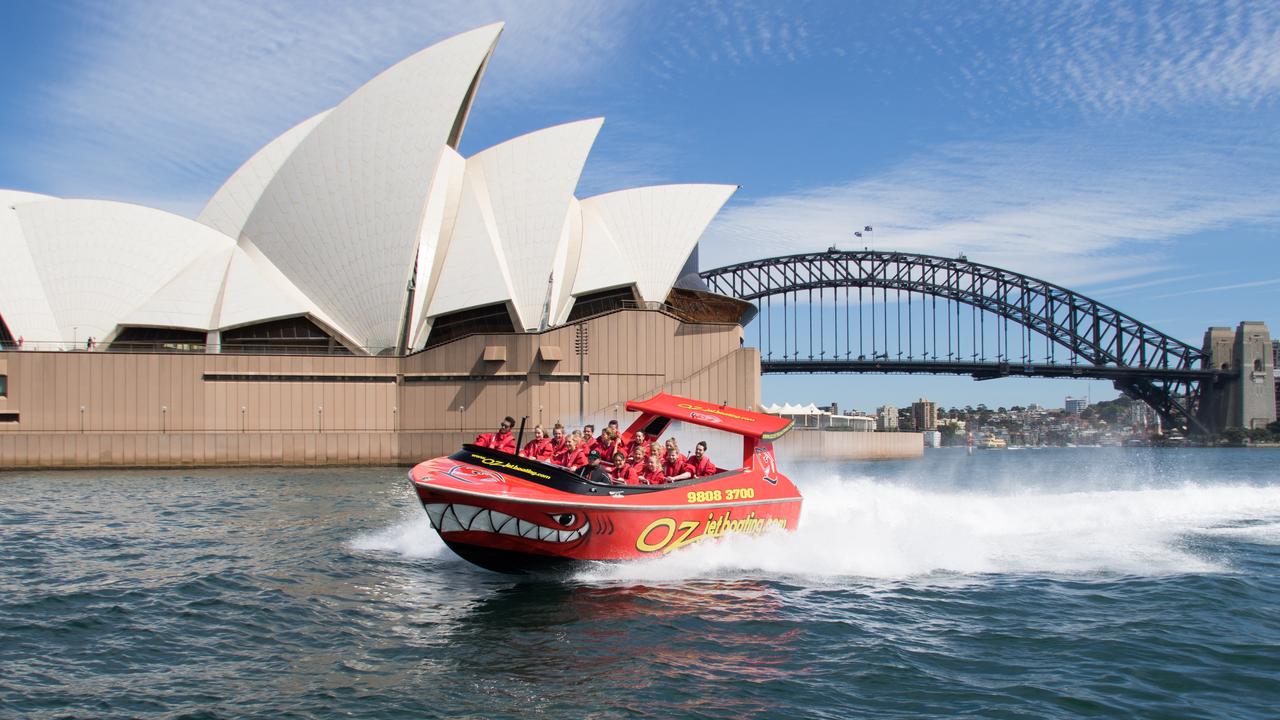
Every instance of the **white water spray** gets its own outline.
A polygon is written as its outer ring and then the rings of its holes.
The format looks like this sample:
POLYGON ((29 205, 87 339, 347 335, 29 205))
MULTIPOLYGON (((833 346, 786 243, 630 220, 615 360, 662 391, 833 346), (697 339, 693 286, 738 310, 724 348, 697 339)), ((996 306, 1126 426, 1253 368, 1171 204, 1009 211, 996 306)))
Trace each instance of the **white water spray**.
POLYGON ((426 513, 419 506, 412 509, 417 512, 408 512, 393 526, 360 534, 350 542, 354 550, 391 553, 408 558, 426 558, 437 557, 448 551, 439 536, 431 527, 426 513))
POLYGON ((578 577, 590 581, 670 581, 703 576, 790 576, 822 581, 842 577, 901 579, 933 576, 1011 573, 1055 575, 1121 574, 1146 576, 1230 571, 1229 562, 1193 548, 1196 537, 1227 537, 1265 543, 1280 543, 1280 487, 1187 484, 1154 488, 1060 492, 1005 487, 999 491, 927 489, 862 477, 845 479, 831 476, 802 482, 805 499, 799 530, 752 537, 740 536, 698 543, 657 560, 591 569, 578 577))

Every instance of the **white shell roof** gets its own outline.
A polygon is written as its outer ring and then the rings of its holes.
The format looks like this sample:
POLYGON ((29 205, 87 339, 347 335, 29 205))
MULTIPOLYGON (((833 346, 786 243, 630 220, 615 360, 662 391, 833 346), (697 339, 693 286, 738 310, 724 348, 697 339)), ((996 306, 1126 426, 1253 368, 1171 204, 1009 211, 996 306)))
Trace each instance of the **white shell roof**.
POLYGON ((192 220, 162 211, 129 204, 96 200, 58 200, 17 205, 17 213, 21 228, 60 336, 40 339, 82 340, 89 337, 105 340, 128 315, 141 306, 195 260, 217 248, 231 244, 229 238, 192 220))
POLYGON ((534 131, 464 158, 455 149, 475 90, 503 26, 497 23, 447 39, 389 68, 331 109, 304 120, 256 152, 218 189, 195 221, 142 207, 102 201, 64 200, 0 189, 0 255, 5 261, 5 282, 0 285, 0 312, 13 334, 31 340, 109 339, 127 325, 215 330, 305 314, 335 333, 345 345, 374 351, 399 346, 407 328, 409 346, 421 348, 437 316, 504 302, 518 329, 535 330, 566 321, 577 295, 629 285, 646 301, 664 301, 705 227, 736 188, 728 185, 670 185, 623 190, 578 201, 573 194, 603 119, 594 118, 534 131))
POLYGON ((217 301, 235 246, 221 241, 217 246, 195 259, 162 287, 126 316, 119 324, 130 326, 183 328, 193 330, 206 330, 216 326, 216 309, 217 301))
POLYGON ((591 197, 581 201, 584 223, 584 251, 574 290, 579 294, 621 285, 624 270, 630 274, 643 301, 664 302, 683 266, 708 224, 738 187, 730 185, 686 184, 634 188, 591 197))
MULTIPOLYGON (((555 320, 569 246, 576 245, 576 238, 565 232, 574 192, 588 153, 604 120, 597 118, 557 126, 533 132, 494 146, 468 159, 466 172, 472 192, 461 207, 473 215, 460 214, 453 232, 450 255, 489 244, 504 258, 509 286, 497 300, 510 299, 523 329, 536 330, 555 320)), ((499 285, 496 279, 489 281, 480 280, 473 293, 485 293, 485 300, 492 300, 499 285)), ((460 267, 455 271, 471 276, 495 267, 490 265, 460 267)), ((431 306, 433 315, 441 313, 454 302, 431 306)), ((451 288, 460 284, 449 278, 451 288)), ((442 270, 442 285, 447 276, 442 270)))
POLYGON ((330 110, 325 110, 295 126, 263 147, 233 173, 208 202, 196 220, 235 239, 239 238, 245 224, 265 189, 303 139, 329 114, 330 110))
POLYGON ((415 270, 415 289, 411 314, 411 347, 421 346, 429 329, 425 313, 436 289, 450 244, 450 239, 458 216, 465 176, 466 160, 452 148, 446 147, 442 152, 424 215, 422 234, 420 238, 415 270))
POLYGON ((10 190, 0 190, 0 256, 3 260, 3 280, 0 284, 0 314, 15 339, 21 337, 25 340, 55 340, 60 338, 58 329, 38 272, 22 231, 16 208, 24 203, 57 200, 49 196, 10 190))
POLYGON ((243 233, 322 310, 343 325, 360 345, 376 348, 397 346, 428 193, 440 155, 464 109, 468 91, 493 47, 503 26, 495 24, 455 36, 401 61, 354 92, 327 115, 303 139, 269 183, 245 225, 243 233))

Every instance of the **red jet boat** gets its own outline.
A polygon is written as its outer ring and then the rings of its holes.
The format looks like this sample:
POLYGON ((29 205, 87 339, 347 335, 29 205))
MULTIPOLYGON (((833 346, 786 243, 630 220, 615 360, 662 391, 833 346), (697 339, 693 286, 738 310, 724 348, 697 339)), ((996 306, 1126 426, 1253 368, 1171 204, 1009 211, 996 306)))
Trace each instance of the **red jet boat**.
POLYGON ((659 437, 673 420, 742 436, 742 466, 716 474, 658 485, 619 485, 594 483, 564 467, 467 443, 455 454, 419 463, 408 475, 434 529, 455 553, 478 566, 502 572, 558 571, 589 561, 618 561, 655 557, 703 539, 734 533, 756 534, 772 528, 793 529, 798 525, 802 499, 795 485, 777 470, 772 443, 792 428, 793 423, 780 417, 664 394, 642 401, 627 402, 626 410, 641 413, 621 436, 628 443, 642 429, 648 437, 659 437))

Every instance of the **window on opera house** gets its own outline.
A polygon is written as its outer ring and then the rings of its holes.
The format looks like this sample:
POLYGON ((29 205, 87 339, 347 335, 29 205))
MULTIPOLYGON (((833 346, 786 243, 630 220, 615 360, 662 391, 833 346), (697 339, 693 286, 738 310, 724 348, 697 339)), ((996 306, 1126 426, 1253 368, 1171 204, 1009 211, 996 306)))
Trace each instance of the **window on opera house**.
POLYGON ((0 350, 5 349, 14 349, 18 346, 4 321, 2 316, 0 316, 0 350))
POLYGON ((351 354, 350 350, 307 317, 300 316, 266 322, 223 331, 221 335, 221 351, 225 353, 270 354, 351 354))
POLYGON ((204 352, 206 348, 206 332, 175 328, 133 327, 122 328, 108 348, 112 351, 137 352, 204 352))
POLYGON ((471 334, 484 333, 508 333, 516 331, 506 304, 498 303, 439 316, 435 319, 425 345, 427 349, 471 334))

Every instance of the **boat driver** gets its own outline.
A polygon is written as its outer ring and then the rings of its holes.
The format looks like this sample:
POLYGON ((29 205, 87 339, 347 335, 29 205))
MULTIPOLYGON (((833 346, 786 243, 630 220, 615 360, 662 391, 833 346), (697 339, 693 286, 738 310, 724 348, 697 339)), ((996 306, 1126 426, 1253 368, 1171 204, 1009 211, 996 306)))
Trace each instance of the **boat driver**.
POLYGON ((613 479, 607 471, 600 464, 601 456, 597 451, 593 450, 587 454, 587 463, 581 467, 577 469, 577 473, 589 482, 608 485, 613 483, 613 479))
POLYGON ((481 434, 474 440, 477 446, 493 449, 512 454, 516 452, 516 441, 511 432, 515 422, 512 417, 508 416, 503 419, 497 432, 492 434, 481 434))

